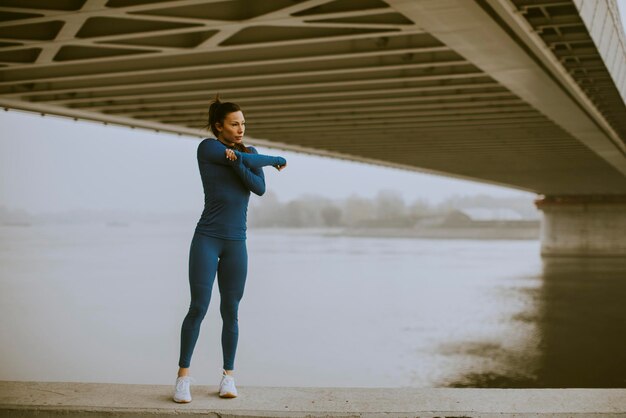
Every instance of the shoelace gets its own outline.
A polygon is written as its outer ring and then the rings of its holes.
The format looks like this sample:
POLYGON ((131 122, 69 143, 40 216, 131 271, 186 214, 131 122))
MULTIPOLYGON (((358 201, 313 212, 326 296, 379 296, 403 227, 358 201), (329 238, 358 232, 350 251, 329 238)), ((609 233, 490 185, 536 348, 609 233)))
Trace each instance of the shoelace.
POLYGON ((176 390, 178 391, 182 390, 191 383, 192 383, 196 382, 194 378, 189 376, 185 376, 185 377, 181 379, 177 379, 176 386, 176 390))
POLYGON ((233 389, 235 385, 235 381, 233 376, 225 375, 224 374, 222 380, 221 384, 221 388, 228 388, 226 389, 231 390, 233 389))

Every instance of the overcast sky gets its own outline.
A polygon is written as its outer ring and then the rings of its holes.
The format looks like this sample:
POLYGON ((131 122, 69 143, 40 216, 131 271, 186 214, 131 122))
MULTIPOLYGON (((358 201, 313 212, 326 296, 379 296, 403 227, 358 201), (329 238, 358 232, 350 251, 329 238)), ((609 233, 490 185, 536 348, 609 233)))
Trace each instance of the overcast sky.
MULTIPOLYGON (((200 139, 101 124, 16 111, 0 112, 1 137, 0 142, 0 205, 10 208, 23 208, 35 213, 79 208, 145 210, 160 212, 201 209, 203 202, 202 189, 196 159, 196 149, 200 139)), ((289 166, 281 172, 271 168, 265 168, 268 189, 274 192, 280 200, 286 201, 305 194, 313 194, 334 198, 343 198, 353 194, 372 197, 382 189, 391 189, 400 191, 408 203, 420 198, 436 203, 450 196, 482 193, 497 196, 528 196, 530 200, 536 195, 506 188, 426 174, 257 147, 260 153, 285 156, 289 166)))
MULTIPOLYGON (((203 203, 202 189, 196 161, 196 149, 199 139, 96 123, 10 110, 0 112, 0 206, 25 209, 35 213, 83 208, 161 212, 201 210, 203 203)), ((270 168, 265 170, 268 187, 283 202, 308 193, 334 198, 344 198, 354 193, 373 198, 381 189, 391 189, 400 191, 408 203, 420 198, 435 204, 454 195, 488 194, 494 196, 523 196, 533 199, 535 194, 507 188, 438 176, 257 147, 261 153, 284 156, 288 161, 288 167, 280 172, 270 168)), ((618 0, 624 21, 624 0, 618 0)), ((253 130, 249 128, 247 133, 254 135, 253 130)))

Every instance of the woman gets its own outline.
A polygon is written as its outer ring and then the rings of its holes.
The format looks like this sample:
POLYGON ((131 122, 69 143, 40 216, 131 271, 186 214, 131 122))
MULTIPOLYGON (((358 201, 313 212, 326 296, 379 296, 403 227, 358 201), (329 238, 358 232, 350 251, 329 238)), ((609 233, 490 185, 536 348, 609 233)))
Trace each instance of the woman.
POLYGON ((191 244, 189 262, 189 279, 191 295, 191 303, 181 328, 181 342, 178 375, 175 386, 174 401, 184 403, 191 402, 189 369, 192 355, 199 333, 201 323, 207 311, 216 274, 221 298, 220 311, 223 322, 221 341, 223 357, 223 371, 219 393, 221 397, 232 398, 237 396, 233 374, 238 335, 238 306, 243 294, 247 271, 246 226, 247 208, 251 191, 260 196, 265 193, 265 181, 262 166, 275 166, 279 171, 286 167, 286 160, 281 157, 259 155, 254 147, 246 147, 242 142, 245 129, 244 116, 239 106, 230 102, 221 102, 218 95, 209 108, 209 127, 216 138, 206 138, 198 145, 197 156, 205 197, 204 210, 196 227, 191 244))

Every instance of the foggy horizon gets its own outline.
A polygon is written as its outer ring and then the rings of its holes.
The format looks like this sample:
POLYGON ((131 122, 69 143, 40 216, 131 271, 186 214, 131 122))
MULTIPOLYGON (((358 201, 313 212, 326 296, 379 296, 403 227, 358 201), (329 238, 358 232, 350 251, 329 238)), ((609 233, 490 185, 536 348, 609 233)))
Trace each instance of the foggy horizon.
MULTIPOLYGON (((84 210, 123 210, 154 213, 190 212, 201 210, 204 197, 196 160, 196 149, 200 139, 153 131, 123 127, 48 115, 44 117, 34 113, 11 110, 0 114, 0 122, 4 127, 0 142, 0 204, 9 209, 25 210, 34 214, 84 210)), ((419 200, 435 205, 453 197, 481 195, 497 197, 526 197, 531 201, 536 194, 499 186, 400 169, 310 155, 257 146, 260 153, 285 156, 289 166, 280 173, 270 168, 264 170, 268 190, 283 202, 310 195, 333 199, 342 199, 354 195, 372 199, 382 190, 398 191, 407 204, 419 200)), ((250 203, 263 198, 252 194, 250 203)), ((253 138, 254 126, 247 130, 253 138)))

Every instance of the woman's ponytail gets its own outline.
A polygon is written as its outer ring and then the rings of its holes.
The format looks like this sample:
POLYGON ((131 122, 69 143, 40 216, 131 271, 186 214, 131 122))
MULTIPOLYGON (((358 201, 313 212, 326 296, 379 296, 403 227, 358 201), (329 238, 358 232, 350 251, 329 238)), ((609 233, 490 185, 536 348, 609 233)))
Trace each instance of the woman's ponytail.
POLYGON ((217 137, 219 133, 215 127, 216 118, 217 114, 217 111, 220 105, 219 94, 217 94, 213 102, 209 105, 208 125, 207 127, 211 130, 216 137, 217 137))

